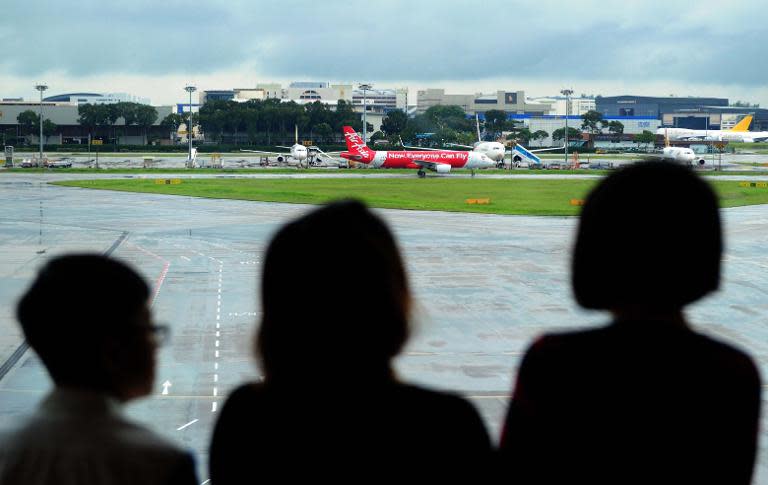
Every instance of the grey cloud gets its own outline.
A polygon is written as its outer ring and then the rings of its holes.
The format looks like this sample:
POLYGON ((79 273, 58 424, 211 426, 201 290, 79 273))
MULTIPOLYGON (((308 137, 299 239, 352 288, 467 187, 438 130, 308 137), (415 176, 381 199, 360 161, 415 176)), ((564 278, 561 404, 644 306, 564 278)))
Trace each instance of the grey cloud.
POLYGON ((499 77, 575 80, 623 80, 762 85, 768 74, 762 44, 767 17, 759 1, 732 3, 726 10, 713 0, 700 0, 693 10, 688 2, 627 0, 621 3, 590 0, 569 4, 551 0, 506 2, 499 0, 480 2, 422 0, 418 2, 394 1, 356 2, 329 0, 323 2, 281 1, 199 3, 134 1, 99 3, 87 0, 71 5, 61 2, 52 7, 39 0, 21 2, 14 0, 0 24, 0 41, 11 55, 0 60, 0 65, 14 73, 31 75, 57 69, 75 75, 132 72, 158 75, 179 72, 208 72, 236 68, 255 71, 278 78, 309 78, 339 80, 364 79, 388 81, 472 80, 499 77), (40 31, 40 43, 31 33, 40 31))

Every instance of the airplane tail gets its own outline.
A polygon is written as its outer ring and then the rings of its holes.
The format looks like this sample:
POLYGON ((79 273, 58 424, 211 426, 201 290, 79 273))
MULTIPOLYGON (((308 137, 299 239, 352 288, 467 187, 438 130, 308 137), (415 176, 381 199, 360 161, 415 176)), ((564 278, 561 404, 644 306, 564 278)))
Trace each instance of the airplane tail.
POLYGON ((745 132, 749 131, 749 127, 753 119, 753 115, 747 115, 735 125, 728 131, 737 132, 745 132))
POLYGON ((343 128, 347 149, 350 155, 357 161, 368 163, 374 158, 375 152, 369 148, 356 131, 351 126, 344 126, 343 128))

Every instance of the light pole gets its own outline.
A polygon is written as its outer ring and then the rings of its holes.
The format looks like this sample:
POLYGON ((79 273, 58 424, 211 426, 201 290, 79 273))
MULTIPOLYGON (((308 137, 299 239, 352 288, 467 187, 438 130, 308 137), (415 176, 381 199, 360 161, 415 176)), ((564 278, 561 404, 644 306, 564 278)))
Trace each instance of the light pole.
POLYGON ((566 100, 565 107, 565 139, 564 162, 566 166, 568 163, 568 119, 570 108, 569 96, 573 94, 573 89, 564 89, 559 92, 565 96, 566 100))
POLYGON ((42 166, 43 160, 43 106, 42 102, 43 96, 43 92, 48 89, 48 86, 44 84, 37 84, 34 88, 40 92, 40 102, 39 129, 40 133, 39 144, 39 162, 42 166))
POLYGON ((366 91, 372 89, 372 84, 360 84, 359 87, 363 92, 363 141, 367 143, 367 123, 366 119, 367 105, 366 91))
POLYGON ((187 85, 184 89, 189 93, 189 119, 187 128, 187 132, 189 144, 188 163, 188 168, 193 168, 192 145, 192 92, 196 91, 196 87, 191 85, 187 85))

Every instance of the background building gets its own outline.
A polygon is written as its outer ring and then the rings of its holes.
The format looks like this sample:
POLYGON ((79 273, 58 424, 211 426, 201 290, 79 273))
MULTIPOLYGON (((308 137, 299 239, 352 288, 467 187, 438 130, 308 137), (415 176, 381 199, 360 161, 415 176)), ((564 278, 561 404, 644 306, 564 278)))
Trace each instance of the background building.
POLYGON ((527 98, 528 103, 543 104, 547 104, 551 107, 548 114, 555 115, 563 115, 568 114, 580 116, 589 111, 596 110, 596 103, 594 97, 569 97, 568 102, 568 110, 566 113, 566 98, 563 96, 554 96, 550 97, 543 97, 527 98))
MULTIPOLYGON (((528 115, 518 115, 513 118, 520 121, 532 132, 540 130, 546 131, 550 136, 546 138, 534 141, 532 145, 537 147, 542 146, 551 146, 562 145, 562 140, 554 141, 551 136, 555 130, 561 129, 565 128, 565 116, 555 115, 534 116, 528 115)), ((624 126, 624 134, 630 135, 639 134, 646 130, 654 132, 660 125, 660 121, 652 116, 642 117, 615 116, 613 117, 604 117, 604 122, 617 121, 621 122, 624 126)), ((577 115, 568 115, 568 127, 581 130, 582 120, 581 116, 577 115)), ((607 129, 601 130, 607 133, 607 129)))
POLYGON ((604 117, 623 116, 651 116, 661 120, 664 113, 672 113, 678 110, 685 110, 696 109, 707 106, 713 106, 728 107, 728 98, 676 97, 655 97, 624 95, 609 97, 598 96, 595 98, 596 104, 596 110, 602 113, 604 117))
POLYGON ((488 110, 502 110, 509 114, 515 114, 542 115, 549 114, 551 108, 549 104, 527 103, 524 91, 498 91, 494 94, 484 94, 480 93, 470 94, 445 94, 445 89, 427 89, 418 91, 416 114, 424 114, 431 106, 446 105, 453 105, 460 106, 469 115, 478 114, 482 116, 488 110))
POLYGON ((149 98, 140 97, 126 93, 69 93, 50 96, 43 98, 43 101, 48 102, 62 103, 74 105, 91 104, 115 104, 121 102, 131 102, 149 105, 150 101, 149 98))

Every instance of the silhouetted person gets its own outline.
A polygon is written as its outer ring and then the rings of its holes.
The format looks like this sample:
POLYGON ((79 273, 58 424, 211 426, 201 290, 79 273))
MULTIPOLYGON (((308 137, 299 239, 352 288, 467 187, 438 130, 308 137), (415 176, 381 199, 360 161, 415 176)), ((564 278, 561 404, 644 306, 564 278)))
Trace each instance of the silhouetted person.
POLYGON ((343 201, 320 208, 283 227, 271 240, 264 263, 261 288, 263 314, 256 341, 256 354, 264 374, 263 382, 249 383, 235 390, 223 407, 214 432, 210 458, 211 479, 215 485, 257 483, 274 475, 287 482, 290 478, 307 477, 318 483, 328 478, 333 483, 353 481, 359 483, 418 476, 444 477, 482 474, 490 449, 489 437, 476 410, 463 398, 399 382, 390 362, 401 350, 409 334, 408 316, 412 301, 403 261, 388 226, 359 202, 343 201))
POLYGON ((544 335, 527 350, 520 367, 501 442, 502 466, 510 483, 602 483, 749 484, 755 458, 761 388, 758 372, 750 357, 730 345, 694 331, 687 322, 682 308, 719 288, 722 244, 717 198, 708 184, 684 166, 654 162, 633 165, 608 176, 590 193, 582 210, 572 262, 572 285, 578 303, 584 308, 611 311, 613 322, 602 328, 544 335))
POLYGON ((146 283, 131 269, 120 262, 97 255, 70 255, 53 259, 42 270, 18 304, 17 315, 27 341, 43 362, 55 384, 53 391, 45 397, 34 414, 17 428, 0 438, 0 484, 50 485, 173 484, 193 485, 198 483, 192 456, 146 429, 125 419, 121 413, 121 403, 149 394, 153 387, 157 331, 161 328, 153 325, 148 304, 150 294, 146 283))

